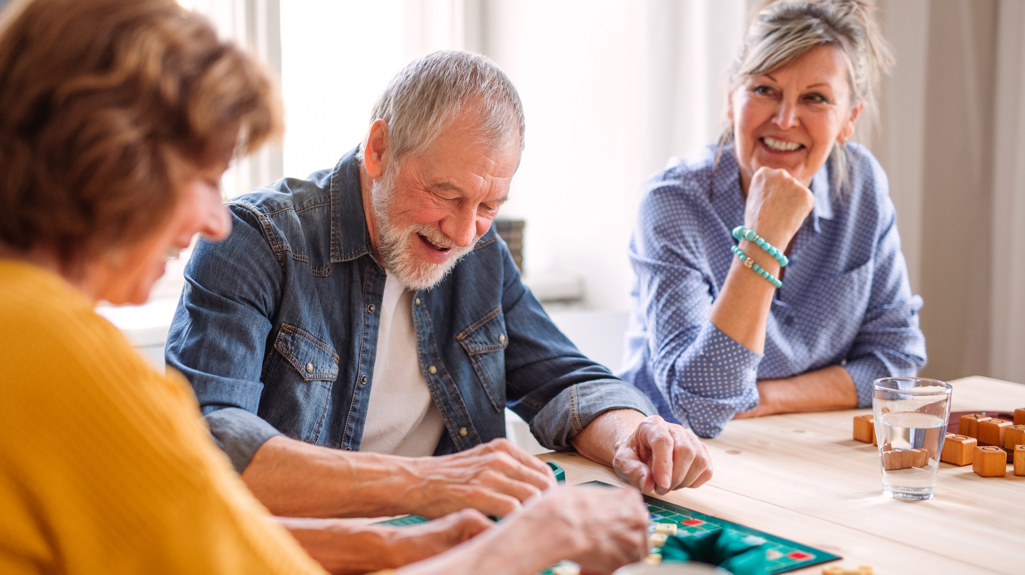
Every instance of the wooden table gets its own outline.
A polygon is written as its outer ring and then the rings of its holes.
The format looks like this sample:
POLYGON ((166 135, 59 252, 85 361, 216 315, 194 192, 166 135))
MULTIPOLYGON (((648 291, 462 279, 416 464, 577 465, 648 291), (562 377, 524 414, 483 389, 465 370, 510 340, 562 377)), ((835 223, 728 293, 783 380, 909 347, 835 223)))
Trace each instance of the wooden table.
MULTIPOLYGON (((679 490, 661 498, 667 501, 841 555, 843 566, 872 565, 877 575, 904 574, 1025 574, 1025 478, 1009 474, 1002 478, 981 478, 971 468, 941 463, 935 496, 931 501, 911 502, 890 499, 883 496, 877 447, 852 440, 852 417, 871 410, 850 411, 787 415, 732 421, 718 438, 707 440, 716 473, 709 483, 697 489, 679 490)), ((1025 406, 1025 386, 981 377, 971 377, 953 381, 952 411, 1011 411, 1025 406)), ((570 484, 597 480, 621 485, 611 470, 574 454, 549 454, 539 456, 563 466, 570 484)), ((821 573, 822 565, 797 571, 801 573, 821 573)))

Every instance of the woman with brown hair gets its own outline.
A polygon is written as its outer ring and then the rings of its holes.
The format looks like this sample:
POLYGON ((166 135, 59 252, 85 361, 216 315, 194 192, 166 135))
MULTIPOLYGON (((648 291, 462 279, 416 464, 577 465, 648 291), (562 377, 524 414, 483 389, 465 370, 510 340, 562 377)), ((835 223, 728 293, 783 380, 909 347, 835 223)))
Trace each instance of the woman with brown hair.
MULTIPOLYGON (((246 489, 202 425, 196 401, 187 383, 177 373, 157 374, 137 355, 119 331, 94 312, 95 302, 134 303, 145 301, 168 256, 175 256, 198 233, 217 240, 231 232, 218 181, 232 157, 251 152, 282 130, 281 113, 272 85, 258 64, 232 44, 219 41, 210 24, 170 0, 34 0, 7 7, 0 17, 0 559, 2 573, 323 573, 311 556, 333 572, 360 572, 408 564, 437 554, 485 530, 491 522, 473 509, 418 527, 350 526, 331 519, 273 519, 246 489)), ((584 490, 553 491, 535 500, 494 529, 429 562, 410 566, 414 573, 497 572, 529 573, 559 559, 576 558, 604 573, 644 554, 646 510, 638 493, 584 490), (567 519, 600 525, 584 533, 564 528, 567 519), (539 541, 534 553, 524 553, 532 541, 539 541)))

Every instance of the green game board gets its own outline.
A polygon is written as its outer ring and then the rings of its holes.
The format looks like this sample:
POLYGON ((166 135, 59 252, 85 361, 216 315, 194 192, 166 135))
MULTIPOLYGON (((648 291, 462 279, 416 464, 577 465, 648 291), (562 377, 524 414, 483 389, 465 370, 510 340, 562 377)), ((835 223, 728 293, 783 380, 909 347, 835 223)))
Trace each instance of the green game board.
MULTIPOLYGON (((694 535, 716 531, 725 527, 765 541, 768 560, 766 564, 770 573, 775 575, 839 559, 842 557, 824 551, 728 521, 707 515, 648 496, 644 496, 654 523, 676 523, 678 527, 677 534, 681 536, 694 535)), ((416 516, 409 516, 381 523, 388 525, 412 525, 425 522, 424 518, 416 516)), ((602 482, 594 481, 584 485, 612 486, 602 482)), ((550 575, 552 571, 546 570, 541 575, 550 575)))

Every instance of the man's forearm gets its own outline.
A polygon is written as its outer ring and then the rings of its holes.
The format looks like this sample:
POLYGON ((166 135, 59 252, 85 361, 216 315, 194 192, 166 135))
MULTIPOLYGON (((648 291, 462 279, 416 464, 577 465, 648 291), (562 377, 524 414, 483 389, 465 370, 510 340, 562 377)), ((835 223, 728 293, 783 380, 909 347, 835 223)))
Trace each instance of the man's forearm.
POLYGON ((275 515, 310 517, 373 517, 408 513, 419 504, 417 489, 411 489, 413 475, 408 467, 413 463, 408 458, 370 453, 349 452, 311 445, 278 435, 265 442, 258 450, 242 474, 242 479, 257 498, 275 515))
POLYGON ((809 412, 848 409, 852 409, 858 406, 858 395, 853 381, 846 369, 840 366, 831 366, 784 379, 774 380, 762 380, 757 382, 761 398, 760 406, 753 411, 763 411, 755 415, 768 415, 776 413, 809 412))
POLYGON ((602 413, 586 427, 571 439, 571 443, 578 452, 591 460, 612 467, 615 454, 621 443, 629 438, 646 416, 642 413, 632 409, 620 409, 602 413))
POLYGON ((286 528, 310 556, 328 571, 334 574, 351 573, 365 573, 383 569, 395 568, 411 562, 404 559, 401 545, 396 544, 396 528, 346 525, 335 520, 299 518, 279 518, 273 519, 286 528))

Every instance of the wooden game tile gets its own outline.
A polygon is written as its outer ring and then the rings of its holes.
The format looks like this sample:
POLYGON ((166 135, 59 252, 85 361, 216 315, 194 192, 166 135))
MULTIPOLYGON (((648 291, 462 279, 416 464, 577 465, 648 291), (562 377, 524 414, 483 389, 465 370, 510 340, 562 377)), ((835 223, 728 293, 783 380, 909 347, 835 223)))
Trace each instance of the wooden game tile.
POLYGON ((1014 456, 1013 463, 1014 475, 1019 476, 1025 476, 1025 445, 1019 445, 1015 447, 1013 455, 1014 456))
POLYGON ((853 422, 853 439, 859 441, 866 443, 873 443, 875 436, 874 421, 873 417, 870 413, 869 415, 862 415, 854 417, 853 422))
POLYGON ((903 452, 902 461, 904 468, 919 468, 927 466, 929 457, 928 450, 918 448, 916 449, 906 450, 903 452))
POLYGON ((962 466, 968 465, 973 463, 973 451, 977 444, 977 439, 963 435, 948 434, 944 441, 941 456, 941 461, 955 465, 962 466))
POLYGON ((1025 425, 1015 425, 1005 430, 1003 447, 1007 450, 1012 451, 1019 445, 1025 444, 1025 425))
POLYGON ((662 561, 662 556, 658 554, 650 554, 642 561, 646 564, 653 565, 659 565, 662 561))
POLYGON ((882 456, 883 468, 890 471, 903 469, 903 456, 900 450, 891 450, 882 451, 882 456))
POLYGON ((959 434, 978 439, 979 427, 979 422, 982 421, 989 420, 989 417, 979 414, 963 415, 959 420, 959 434))
POLYGON ((678 526, 674 523, 656 523, 655 528, 655 533, 663 533, 669 535, 677 535, 678 526))
POLYGON ((1015 425, 1025 425, 1025 408, 1020 408, 1015 410, 1014 415, 1014 421, 1013 419, 1015 425))
POLYGON ((973 453, 973 471, 977 474, 983 477, 1001 477, 1006 475, 1006 454, 1001 448, 994 446, 975 446, 973 453))
POLYGON ((981 420, 978 423, 978 433, 977 437, 980 445, 990 445, 1000 447, 1004 446, 1004 438, 1006 429, 1012 426, 1012 422, 1000 419, 993 418, 985 421, 981 420))
POLYGON ((666 544, 664 543, 668 540, 668 535, 664 533, 654 533, 649 535, 649 546, 655 548, 660 548, 666 544))

